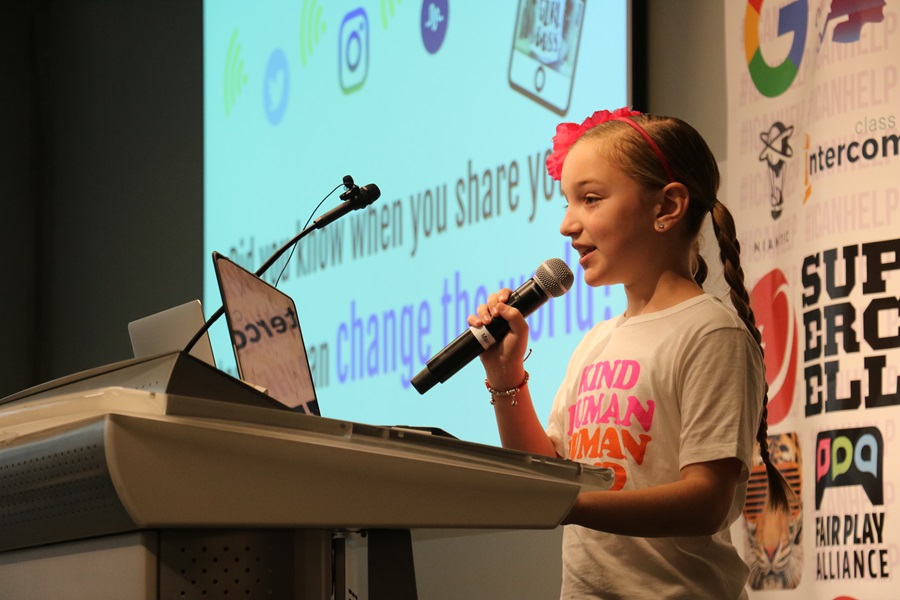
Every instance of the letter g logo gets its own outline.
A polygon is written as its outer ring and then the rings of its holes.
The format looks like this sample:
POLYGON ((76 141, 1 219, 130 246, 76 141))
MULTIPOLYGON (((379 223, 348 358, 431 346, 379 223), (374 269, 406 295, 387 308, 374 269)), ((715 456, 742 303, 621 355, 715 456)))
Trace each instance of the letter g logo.
POLYGON ((779 37, 793 32, 793 39, 789 53, 782 63, 774 67, 768 65, 762 55, 759 36, 760 14, 765 0, 748 0, 745 16, 744 31, 745 50, 748 67, 751 78, 759 92, 768 97, 775 97, 785 92, 797 76, 804 52, 806 39, 808 16, 808 0, 796 0, 778 9, 778 32, 779 37))

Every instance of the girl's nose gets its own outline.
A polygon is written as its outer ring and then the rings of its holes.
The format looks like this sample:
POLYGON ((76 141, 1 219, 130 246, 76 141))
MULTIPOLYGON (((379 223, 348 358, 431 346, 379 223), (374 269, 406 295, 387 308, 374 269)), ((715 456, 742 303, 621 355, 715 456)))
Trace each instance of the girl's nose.
POLYGON ((572 213, 573 212, 571 207, 567 207, 559 229, 562 235, 568 237, 573 237, 581 230, 577 220, 572 213))

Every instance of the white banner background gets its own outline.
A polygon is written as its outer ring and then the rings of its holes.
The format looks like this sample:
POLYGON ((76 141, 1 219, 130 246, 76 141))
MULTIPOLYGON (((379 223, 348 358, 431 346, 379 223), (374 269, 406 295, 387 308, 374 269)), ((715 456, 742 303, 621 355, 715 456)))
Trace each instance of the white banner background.
POLYGON ((898 21, 899 0, 727 0, 725 18, 729 126, 726 188, 722 197, 736 217, 746 279, 763 337, 770 390, 769 431, 773 455, 803 501, 789 518, 765 512, 761 473, 755 470, 744 518, 733 529, 737 543, 751 567, 750 598, 858 599, 900 599, 896 575, 900 570, 900 519, 895 498, 900 472, 896 442, 900 408, 898 381, 900 348, 900 180, 897 137, 900 118, 900 40, 898 21))

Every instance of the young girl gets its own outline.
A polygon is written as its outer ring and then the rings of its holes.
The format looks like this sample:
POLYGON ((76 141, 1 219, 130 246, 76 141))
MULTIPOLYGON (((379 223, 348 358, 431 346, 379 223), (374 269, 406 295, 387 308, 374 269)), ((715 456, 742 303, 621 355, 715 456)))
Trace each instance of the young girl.
POLYGON ((557 128, 553 153, 547 161, 549 174, 560 181, 568 205, 559 230, 578 252, 586 283, 595 286, 623 283, 628 304, 623 315, 595 326, 577 346, 553 404, 548 428, 544 429, 533 408, 524 364, 529 328, 519 311, 505 304, 511 294, 507 288, 493 295, 468 320, 475 327, 500 317, 510 322, 510 334, 481 356, 503 446, 608 467, 616 473, 612 491, 580 494, 568 515, 563 544, 563 598, 673 598, 722 600, 746 597, 744 590, 748 569, 730 542, 729 528, 743 508, 755 437, 769 473, 770 502, 786 508, 788 490, 767 456, 765 411, 766 389, 760 339, 743 281, 733 220, 727 208, 716 199, 720 173, 711 151, 698 133, 683 121, 623 109, 597 112, 580 125, 564 123, 557 128), (711 215, 729 293, 730 306, 701 289, 708 270, 699 253, 698 234, 706 216, 711 215))

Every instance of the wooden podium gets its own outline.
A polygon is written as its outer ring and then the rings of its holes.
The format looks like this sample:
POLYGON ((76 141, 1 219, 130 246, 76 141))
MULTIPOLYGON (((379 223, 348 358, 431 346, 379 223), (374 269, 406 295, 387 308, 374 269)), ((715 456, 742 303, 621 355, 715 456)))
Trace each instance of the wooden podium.
POLYGON ((46 384, 0 401, 0 598, 240 598, 313 599, 342 598, 333 573, 341 532, 364 532, 368 542, 369 598, 416 598, 410 529, 550 529, 558 525, 582 489, 607 489, 613 478, 608 470, 402 429, 388 428, 304 415, 276 408, 265 395, 189 356, 179 353, 149 359, 124 362, 46 384))

